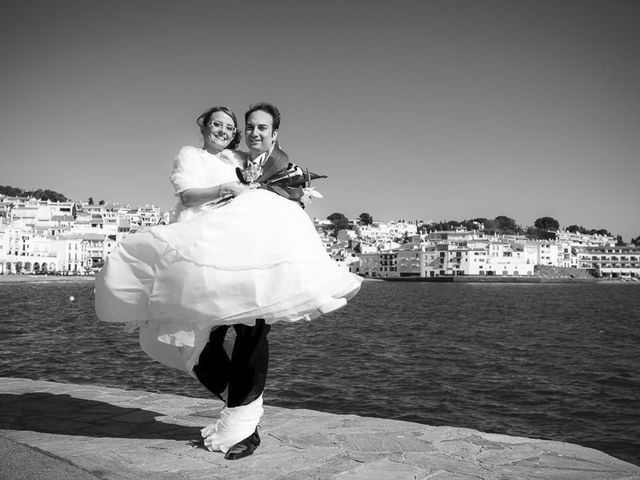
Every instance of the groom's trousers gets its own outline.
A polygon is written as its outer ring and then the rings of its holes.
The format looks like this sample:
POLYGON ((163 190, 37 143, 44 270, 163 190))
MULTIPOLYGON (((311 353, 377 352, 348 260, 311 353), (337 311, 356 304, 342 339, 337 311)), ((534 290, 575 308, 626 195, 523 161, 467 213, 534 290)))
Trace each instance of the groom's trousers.
POLYGON ((259 318, 254 327, 241 324, 233 325, 236 335, 231 360, 222 346, 229 326, 221 326, 212 330, 207 344, 200 355, 198 363, 194 368, 194 372, 201 383, 209 390, 220 398, 228 386, 227 407, 235 407, 249 404, 258 398, 264 391, 268 369, 269 356, 267 335, 272 327, 259 318))

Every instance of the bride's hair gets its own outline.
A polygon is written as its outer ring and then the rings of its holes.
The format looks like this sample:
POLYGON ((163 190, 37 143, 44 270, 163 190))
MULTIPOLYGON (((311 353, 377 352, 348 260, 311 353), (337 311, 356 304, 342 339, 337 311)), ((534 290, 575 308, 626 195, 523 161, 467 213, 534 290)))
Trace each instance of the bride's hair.
POLYGON ((236 130, 233 138, 226 148, 231 150, 235 150, 239 146, 241 137, 241 132, 238 128, 238 122, 235 114, 228 106, 216 106, 208 109, 197 118, 196 122, 202 132, 210 122, 212 115, 216 112, 220 111, 231 117, 234 123, 236 130))

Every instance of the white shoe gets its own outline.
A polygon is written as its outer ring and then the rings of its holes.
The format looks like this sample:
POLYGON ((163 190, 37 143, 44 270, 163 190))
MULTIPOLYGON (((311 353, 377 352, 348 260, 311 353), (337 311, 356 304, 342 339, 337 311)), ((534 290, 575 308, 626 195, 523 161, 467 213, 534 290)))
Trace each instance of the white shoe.
POLYGON ((203 439, 205 439, 217 431, 217 422, 215 422, 201 429, 201 435, 203 439))
POLYGON ((248 405, 233 407, 226 407, 221 411, 220 416, 217 422, 201 430, 205 447, 211 451, 221 451, 226 453, 232 446, 250 436, 255 430, 264 412, 263 406, 263 400, 262 395, 248 405))

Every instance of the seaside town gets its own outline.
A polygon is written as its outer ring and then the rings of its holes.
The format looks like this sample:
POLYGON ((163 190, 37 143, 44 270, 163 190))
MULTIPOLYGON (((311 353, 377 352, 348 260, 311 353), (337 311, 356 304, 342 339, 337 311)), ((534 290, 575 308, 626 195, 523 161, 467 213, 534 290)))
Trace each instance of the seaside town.
MULTIPOLYGON (((539 239, 524 234, 487 232, 481 221, 453 229, 442 230, 433 222, 413 221, 375 221, 368 213, 351 220, 340 214, 334 214, 325 220, 314 219, 314 223, 329 255, 344 268, 365 278, 382 279, 443 279, 447 277, 508 277, 513 279, 539 276, 542 271, 569 278, 608 278, 640 282, 640 246, 633 244, 625 245, 609 234, 561 230, 549 231, 539 239)), ((102 202, 44 200, 28 196, 10 196, 0 194, 0 275, 95 275, 121 239, 144 228, 171 222, 173 212, 149 205, 133 207, 102 202)))

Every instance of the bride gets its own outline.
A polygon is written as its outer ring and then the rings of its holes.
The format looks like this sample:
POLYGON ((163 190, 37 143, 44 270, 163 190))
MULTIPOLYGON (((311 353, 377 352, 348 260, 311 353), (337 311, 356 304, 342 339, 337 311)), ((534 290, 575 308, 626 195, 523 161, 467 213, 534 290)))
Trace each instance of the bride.
POLYGON ((140 345, 149 356, 168 366, 188 372, 226 403, 218 422, 204 429, 205 445, 211 450, 222 450, 230 460, 252 454, 260 441, 256 428, 262 415, 262 398, 268 365, 267 335, 271 324, 281 321, 311 320, 342 306, 358 292, 362 280, 338 266, 328 255, 309 217, 299 205, 269 190, 239 182, 236 171, 256 156, 264 162, 274 150, 280 119, 278 110, 270 104, 260 104, 246 113, 247 128, 254 132, 247 140, 250 150, 248 155, 236 151, 240 137, 235 114, 227 107, 212 107, 196 120, 203 137, 203 148, 184 146, 176 158, 171 180, 180 199, 177 223, 149 228, 124 238, 108 257, 95 282, 95 309, 101 321, 125 323, 129 329, 139 328, 140 345), (232 353, 225 334, 232 325, 236 335, 232 353))

